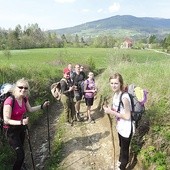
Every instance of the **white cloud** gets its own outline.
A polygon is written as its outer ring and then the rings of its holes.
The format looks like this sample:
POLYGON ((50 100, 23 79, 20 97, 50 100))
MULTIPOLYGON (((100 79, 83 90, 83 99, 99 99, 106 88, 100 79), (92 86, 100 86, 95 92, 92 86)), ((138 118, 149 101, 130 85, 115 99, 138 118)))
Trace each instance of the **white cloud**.
POLYGON ((86 13, 90 11, 89 9, 83 9, 82 12, 86 13))
POLYGON ((72 3, 76 1, 77 0, 55 0, 55 2, 60 3, 72 3))
POLYGON ((97 12, 99 13, 103 12, 103 9, 98 9, 97 12))
POLYGON ((110 13, 116 12, 120 10, 120 4, 118 3, 112 3, 114 4, 108 7, 110 8, 108 8, 110 13))

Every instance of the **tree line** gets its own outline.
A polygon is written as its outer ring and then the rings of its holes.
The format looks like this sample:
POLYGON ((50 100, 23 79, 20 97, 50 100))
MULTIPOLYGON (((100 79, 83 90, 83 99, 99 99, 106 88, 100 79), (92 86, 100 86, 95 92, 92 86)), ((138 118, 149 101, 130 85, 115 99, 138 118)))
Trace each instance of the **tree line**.
MULTIPOLYGON (((120 47, 123 41, 124 41, 123 38, 115 38, 114 36, 110 35, 101 35, 94 37, 79 37, 78 34, 73 35, 69 34, 57 35, 57 33, 48 31, 44 31, 40 28, 39 27, 37 23, 35 24, 30 24, 26 26, 22 29, 20 25, 17 25, 13 30, 11 29, 7 30, 0 28, 0 50, 8 50, 23 49, 44 48, 54 48, 75 47, 84 47, 107 48, 120 47)), ((145 37, 138 39, 136 39, 134 44, 133 47, 136 48, 145 48, 146 44, 150 44, 154 45, 152 47, 158 48, 160 47, 170 52, 170 34, 166 37, 162 39, 161 39, 155 35, 150 35, 149 37, 145 37)))

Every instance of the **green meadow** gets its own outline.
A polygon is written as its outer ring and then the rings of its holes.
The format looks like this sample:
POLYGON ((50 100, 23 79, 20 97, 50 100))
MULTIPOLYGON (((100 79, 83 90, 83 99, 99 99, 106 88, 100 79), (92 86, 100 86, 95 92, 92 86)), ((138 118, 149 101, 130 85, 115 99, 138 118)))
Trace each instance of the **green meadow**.
MULTIPOLYGON (((111 96, 111 93, 108 82, 109 76, 115 72, 120 72, 124 78, 125 84, 129 84, 134 83, 148 90, 148 101, 146 105, 146 116, 150 121, 150 129, 148 133, 145 137, 145 145, 140 151, 139 155, 146 169, 150 167, 157 167, 157 170, 163 170, 170 169, 168 162, 170 161, 170 150, 168 149, 170 144, 170 126, 169 122, 170 116, 169 112, 170 108, 170 56, 149 50, 114 49, 106 48, 58 48, 56 49, 42 49, 20 50, 16 50, 10 51, 10 57, 5 56, 3 51, 0 51, 0 84, 8 82, 13 83, 18 79, 24 77, 28 79, 31 87, 31 91, 30 96, 32 104, 40 103, 44 99, 49 98, 53 103, 54 101, 50 93, 50 85, 61 78, 63 68, 66 67, 68 63, 72 63, 74 65, 78 63, 87 67, 93 64, 97 78, 97 84, 99 84, 99 95, 104 95, 111 96)), ((7 155, 0 154, 0 164, 7 159, 7 155)), ((41 113, 37 113, 31 119, 32 122, 39 117, 41 113)), ((58 146, 54 145, 54 153, 57 153, 58 146)), ((55 163, 53 162, 50 166, 52 167, 55 163)), ((1 153, 5 152, 1 149, 1 153)))

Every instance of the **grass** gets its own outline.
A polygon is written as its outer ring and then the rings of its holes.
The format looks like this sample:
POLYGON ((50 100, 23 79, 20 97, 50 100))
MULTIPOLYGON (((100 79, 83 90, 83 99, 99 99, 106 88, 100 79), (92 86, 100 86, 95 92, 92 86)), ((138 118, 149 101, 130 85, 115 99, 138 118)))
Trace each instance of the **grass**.
MULTIPOLYGON (((164 160, 164 152, 169 146, 170 135, 169 120, 170 100, 169 102, 170 95, 169 81, 170 73, 169 69, 170 61, 170 57, 164 54, 160 54, 147 50, 112 49, 110 48, 106 49, 98 48, 64 48, 60 49, 43 49, 21 50, 17 50, 11 51, 11 58, 7 59, 0 50, 1 69, 0 70, 0 84, 7 82, 15 82, 18 78, 26 77, 29 81, 31 88, 31 96, 30 94, 31 104, 40 104, 44 99, 48 98, 53 101, 50 92, 50 85, 62 77, 62 70, 69 63, 75 64, 78 63, 85 65, 87 65, 90 58, 92 59, 95 64, 96 69, 106 69, 102 74, 98 76, 99 92, 102 95, 112 96, 109 88, 108 82, 109 76, 115 72, 120 72, 123 76, 126 84, 134 83, 147 89, 149 93, 148 97, 148 101, 146 105, 147 111, 147 115, 151 120, 151 125, 149 133, 146 137, 147 140, 142 152, 141 150, 141 158, 148 167, 156 165, 164 170, 166 168, 170 168, 167 163, 170 158, 170 153, 168 152, 166 156, 166 160, 164 160), (153 160, 149 158, 149 153, 144 152, 149 149, 151 145, 155 148, 154 152, 155 156, 153 160), (157 161, 160 157, 162 161, 157 161), (143 157, 143 155, 147 155, 147 157, 143 157)), ((55 158, 59 159, 60 155, 59 151, 62 146, 61 138, 63 133, 64 133, 62 128, 56 135, 54 145, 54 159, 51 160, 51 164, 48 164, 49 169, 56 166, 55 158)), ((38 118, 41 113, 36 113, 31 119, 33 121, 38 118)), ((6 157, 6 155, 0 155, 0 159, 6 157)))
MULTIPOLYGON (((169 117, 170 103, 169 99, 170 92, 169 83, 170 71, 169 69, 170 61, 168 57, 163 58, 159 55, 155 55, 158 60, 154 58, 150 61, 146 60, 147 61, 141 63, 142 59, 143 61, 146 59, 142 58, 137 64, 135 60, 129 60, 129 55, 126 60, 120 62, 120 58, 117 57, 114 63, 112 62, 108 65, 107 69, 99 80, 98 84, 102 85, 99 93, 111 96, 110 89, 106 88, 109 86, 109 81, 108 83, 109 76, 116 72, 123 74, 125 84, 129 84, 134 83, 139 86, 147 89, 149 93, 148 97, 148 101, 146 105, 148 119, 150 119, 150 129, 149 134, 145 136, 145 146, 141 150, 140 157, 139 159, 143 160, 143 164, 145 165, 145 169, 153 169, 150 167, 157 167, 157 169, 167 170, 170 168, 168 163, 170 159, 170 152, 166 150, 169 148, 170 135, 169 117), (153 153, 150 154, 149 150, 151 145, 155 148, 153 153)), ((151 55, 150 59, 153 57, 151 55)))

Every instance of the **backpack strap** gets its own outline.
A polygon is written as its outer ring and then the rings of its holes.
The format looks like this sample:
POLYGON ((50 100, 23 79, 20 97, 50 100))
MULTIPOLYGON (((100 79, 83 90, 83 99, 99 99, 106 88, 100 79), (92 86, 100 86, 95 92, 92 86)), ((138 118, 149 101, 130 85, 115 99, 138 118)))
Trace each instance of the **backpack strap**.
MULTIPOLYGON (((124 108, 122 100, 122 97, 124 93, 128 93, 130 100, 132 109, 131 113, 134 113, 132 112, 134 112, 134 106, 133 97, 127 92, 122 92, 122 94, 120 96, 119 106, 118 107, 117 112, 121 112, 120 111, 121 104, 124 108)), ((133 118, 132 114, 131 115, 131 120, 132 122, 133 118)))
POLYGON ((124 93, 125 92, 122 92, 119 99, 119 103, 118 107, 117 112, 120 112, 120 106, 122 105, 123 107, 122 97, 124 93))
POLYGON ((68 84, 67 80, 64 78, 63 78, 59 81, 62 82, 60 81, 65 81, 66 83, 67 84, 68 84))
POLYGON ((13 110, 15 102, 15 98, 14 95, 13 95, 8 96, 12 99, 12 110, 13 110))

